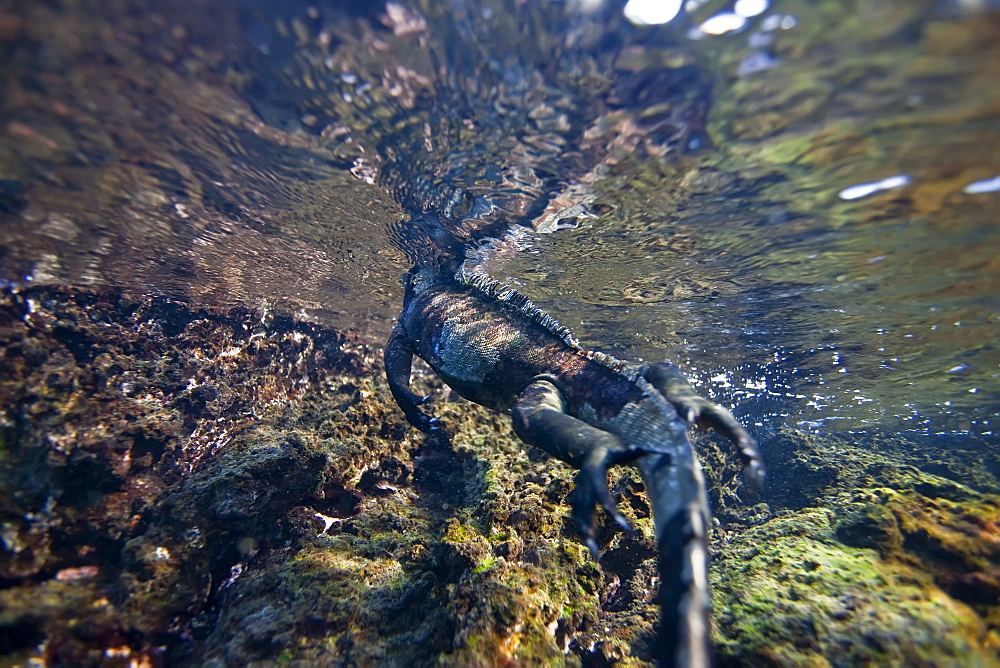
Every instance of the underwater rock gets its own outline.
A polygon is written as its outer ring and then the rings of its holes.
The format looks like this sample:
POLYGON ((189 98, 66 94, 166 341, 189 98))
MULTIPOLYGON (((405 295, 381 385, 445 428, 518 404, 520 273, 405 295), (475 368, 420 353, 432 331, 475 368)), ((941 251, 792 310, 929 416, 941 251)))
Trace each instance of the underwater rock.
POLYGON ((775 519, 736 538, 725 546, 713 580, 721 665, 856 665, 860 663, 937 665, 944 661, 959 664, 987 664, 996 660, 996 634, 971 606, 946 594, 922 560, 905 552, 884 555, 876 549, 851 547, 839 541, 831 521, 838 514, 828 509, 812 509, 775 519))
MULTIPOLYGON (((254 662, 456 664, 547 663, 647 665, 655 635, 655 555, 649 511, 637 473, 626 466, 615 469, 610 486, 637 533, 626 535, 606 520, 599 530, 602 558, 595 564, 567 518, 573 471, 518 442, 504 417, 450 397, 433 375, 416 372, 416 384, 433 393, 446 433, 425 437, 407 428, 384 384, 378 354, 358 339, 272 314, 236 309, 196 309, 162 298, 42 288, 3 294, 0 303, 0 511, 2 515, 0 614, 4 660, 97 664, 122 661, 239 665, 254 662)), ((773 473, 769 483, 753 498, 740 488, 713 439, 699 439, 721 524, 713 535, 714 640, 721 665, 996 660, 1000 507, 991 460, 970 448, 941 459, 898 438, 824 436, 787 430, 762 443, 773 473)))
POLYGON ((608 548, 603 569, 594 564, 566 518, 573 471, 534 452, 528 457, 503 417, 450 401, 437 381, 428 380, 452 434, 425 439, 407 429, 384 385, 379 358, 359 340, 269 314, 236 309, 197 310, 167 299, 51 288, 4 292, 0 305, 3 540, 0 626, 15 639, 2 648, 8 659, 98 663, 110 657, 156 662, 195 661, 224 664, 285 659, 433 663, 443 657, 463 663, 593 656, 648 655, 653 635, 653 554, 648 510, 630 478, 629 513, 646 534, 626 537, 606 526, 600 538, 608 548))
POLYGON ((24 630, 7 650, 66 663, 94 662, 115 648, 127 647, 131 657, 148 657, 183 654, 220 588, 243 562, 297 536, 293 510, 307 503, 329 516, 353 512, 357 502, 356 479, 385 460, 400 462, 411 442, 388 409, 369 410, 376 359, 365 346, 342 335, 240 310, 203 312, 163 298, 134 300, 122 294, 39 290, 4 293, 0 305, 0 392, 2 548, 1 627, 24 630), (295 427, 301 410, 314 426, 305 432, 295 427))
MULTIPOLYGON (((856 665, 860 663, 926 665, 988 665, 1000 658, 1000 636, 997 631, 998 587, 1000 497, 924 471, 907 462, 927 457, 910 445, 876 436, 823 437, 787 430, 766 446, 785 460, 788 475, 763 492, 776 516, 762 523, 752 520, 748 528, 727 527, 717 547, 711 576, 715 601, 715 628, 720 665, 856 665)), ((961 476, 978 467, 975 457, 969 457, 961 476)))

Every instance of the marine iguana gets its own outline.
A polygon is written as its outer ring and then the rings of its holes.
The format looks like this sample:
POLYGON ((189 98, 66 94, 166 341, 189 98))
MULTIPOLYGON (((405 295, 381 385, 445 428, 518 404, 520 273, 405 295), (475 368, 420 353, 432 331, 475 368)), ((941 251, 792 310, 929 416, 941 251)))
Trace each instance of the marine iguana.
POLYGON ((659 551, 661 624, 658 658, 664 666, 704 666, 709 664, 707 612, 709 607, 706 536, 710 516, 701 469, 686 433, 690 424, 714 428, 735 443, 750 484, 759 484, 764 471, 753 439, 727 410, 698 395, 677 367, 665 362, 635 366, 580 346, 570 332, 517 291, 482 274, 468 273, 462 267, 453 275, 423 265, 404 276, 404 307, 385 348, 385 368, 392 395, 412 425, 425 432, 438 429, 438 421, 418 408, 430 399, 416 395, 409 387, 413 354, 420 356, 458 394, 483 406, 511 413, 514 431, 520 438, 579 469, 571 497, 572 514, 596 560, 595 509, 599 503, 622 528, 631 530, 607 488, 606 473, 611 466, 628 462, 638 464, 651 502, 659 551))

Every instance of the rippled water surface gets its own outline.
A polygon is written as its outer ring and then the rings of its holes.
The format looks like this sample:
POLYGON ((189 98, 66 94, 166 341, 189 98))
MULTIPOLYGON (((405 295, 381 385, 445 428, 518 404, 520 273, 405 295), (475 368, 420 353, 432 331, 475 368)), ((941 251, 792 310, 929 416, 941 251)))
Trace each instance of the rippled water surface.
POLYGON ((50 283, 98 285, 161 293, 205 304, 243 303, 286 311, 382 340, 402 300, 397 278, 413 257, 456 243, 482 241, 512 225, 536 229, 487 252, 488 268, 549 310, 588 345, 632 359, 675 358, 714 395, 732 403, 760 429, 885 430, 994 436, 1000 400, 1000 255, 1000 15, 990 2, 776 2, 722 35, 713 15, 733 17, 731 4, 713 2, 665 27, 636 27, 607 2, 400 4, 222 2, 0 3, 3 141, 0 145, 0 277, 15 285, 50 283))

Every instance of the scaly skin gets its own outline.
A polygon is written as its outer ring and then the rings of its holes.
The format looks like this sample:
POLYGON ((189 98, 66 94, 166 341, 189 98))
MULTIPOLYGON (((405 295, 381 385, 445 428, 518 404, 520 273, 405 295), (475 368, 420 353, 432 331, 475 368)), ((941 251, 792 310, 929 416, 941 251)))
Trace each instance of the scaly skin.
POLYGON ((751 484, 759 484, 764 472, 753 440, 728 411, 697 395, 677 368, 667 363, 636 366, 581 348, 565 329, 519 294, 482 276, 442 276, 426 268, 409 272, 403 310, 385 349, 385 364, 391 392, 411 424, 424 431, 437 430, 437 422, 418 408, 428 400, 408 389, 413 354, 422 357, 449 386, 465 398, 493 409, 511 412, 515 432, 521 439, 580 469, 571 498, 574 518, 596 560, 595 511, 598 503, 625 529, 631 529, 607 489, 606 472, 613 465, 634 461, 642 473, 652 506, 659 550, 661 626, 658 660, 665 666, 706 666, 709 662, 708 640, 707 533, 709 513, 701 470, 686 433, 690 424, 717 429, 735 443, 751 484))

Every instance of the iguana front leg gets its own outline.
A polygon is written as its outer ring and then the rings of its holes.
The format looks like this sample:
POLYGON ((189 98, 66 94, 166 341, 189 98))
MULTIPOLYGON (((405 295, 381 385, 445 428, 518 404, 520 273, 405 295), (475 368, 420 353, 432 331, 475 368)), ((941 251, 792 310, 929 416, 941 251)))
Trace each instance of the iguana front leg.
POLYGON ((701 429, 713 428, 735 444, 745 469, 746 480, 751 486, 759 487, 763 480, 764 472, 762 461, 756 448, 756 442, 736 420, 728 410, 699 395, 678 367, 666 362, 660 362, 648 366, 643 374, 647 381, 669 401, 674 405, 680 415, 690 423, 695 423, 701 429))
POLYGON ((564 400, 558 389, 548 380, 537 380, 527 387, 520 395, 512 411, 514 432, 525 442, 538 447, 579 469, 571 499, 574 518, 594 558, 598 558, 594 513, 598 502, 618 524, 627 530, 631 530, 629 523, 619 511, 607 487, 607 472, 610 467, 635 457, 639 453, 630 449, 616 436, 566 414, 564 400))
POLYGON ((391 393, 410 424, 422 431, 429 432, 436 430, 438 419, 430 417, 416 407, 429 401, 430 395, 422 397, 409 390, 409 384, 414 352, 412 343, 401 324, 397 322, 386 345, 384 356, 384 364, 391 393))

